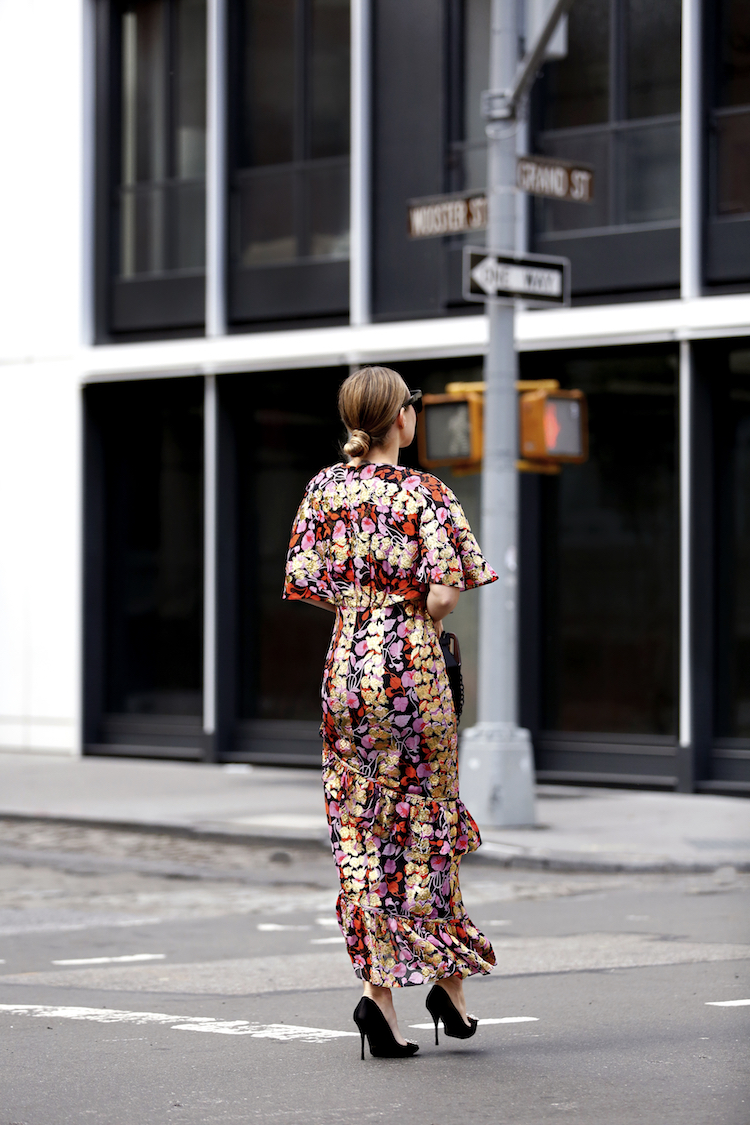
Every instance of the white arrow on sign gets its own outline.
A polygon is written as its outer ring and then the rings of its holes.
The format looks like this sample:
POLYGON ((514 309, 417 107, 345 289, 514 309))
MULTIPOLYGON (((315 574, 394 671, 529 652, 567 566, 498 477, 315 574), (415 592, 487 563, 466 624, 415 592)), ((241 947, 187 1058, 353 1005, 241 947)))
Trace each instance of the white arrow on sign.
POLYGON ((541 266, 502 263, 492 256, 488 255, 471 270, 470 276, 490 297, 500 292, 521 296, 553 298, 561 298, 563 290, 563 273, 561 269, 552 269, 541 266))

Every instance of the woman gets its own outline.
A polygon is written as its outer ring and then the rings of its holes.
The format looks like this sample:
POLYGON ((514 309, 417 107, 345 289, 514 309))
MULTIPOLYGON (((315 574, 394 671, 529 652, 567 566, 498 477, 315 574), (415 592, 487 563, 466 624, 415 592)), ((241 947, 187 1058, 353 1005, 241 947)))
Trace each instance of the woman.
POLYGON ((438 1033, 439 1018, 447 1035, 469 1039, 478 1023, 467 1015, 462 982, 469 975, 489 972, 496 961, 489 941, 474 926, 463 908, 458 879, 460 856, 480 846, 478 828, 458 798, 456 716, 439 640, 443 618, 455 608, 461 591, 497 580, 484 559, 456 497, 437 477, 398 466, 399 450, 413 441, 422 392, 411 392, 399 374, 384 367, 366 367, 347 377, 339 392, 339 412, 351 438, 343 447, 350 460, 322 470, 308 485, 294 522, 286 567, 285 598, 309 600, 337 613, 322 686, 323 784, 332 845, 342 883, 336 911, 356 974, 364 981, 364 995, 353 1016, 373 1055, 392 1058, 414 1054, 419 1048, 400 1034, 390 989, 435 980, 426 1002, 438 1033))

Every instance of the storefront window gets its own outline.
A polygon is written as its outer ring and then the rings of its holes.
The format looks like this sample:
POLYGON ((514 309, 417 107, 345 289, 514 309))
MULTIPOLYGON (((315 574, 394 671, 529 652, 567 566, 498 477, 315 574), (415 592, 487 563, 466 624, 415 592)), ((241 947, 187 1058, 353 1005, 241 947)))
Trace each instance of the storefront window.
POLYGON ((104 458, 104 560, 105 582, 104 643, 106 674, 104 710, 113 715, 200 716, 202 708, 202 625, 203 587, 202 521, 203 379, 169 379, 90 388, 88 402, 97 421, 104 458))
POLYGON ((120 171, 116 197, 118 212, 117 227, 119 251, 115 275, 124 279, 203 270, 205 258, 206 51, 206 0, 141 0, 124 4, 119 14, 120 128, 120 171))
POLYGON ((316 607, 282 600, 284 566, 292 521, 308 481, 325 465, 338 461, 341 431, 336 408, 336 395, 344 374, 337 369, 286 373, 269 377, 247 376, 225 380, 222 396, 235 425, 238 481, 239 607, 239 719, 320 721, 320 689, 325 655, 333 623, 332 615, 316 607))
POLYGON ((564 467, 560 476, 543 480, 542 725, 547 731, 598 732, 667 735, 675 733, 678 584, 677 580, 676 457, 676 352, 667 350, 654 353, 608 352, 570 354, 550 360, 549 356, 523 356, 523 378, 556 376, 563 386, 579 388, 587 393, 590 419, 590 459, 585 465, 564 467))
POLYGON ((742 349, 729 352, 727 376, 717 383, 715 398, 716 431, 715 442, 717 471, 716 498, 719 525, 717 539, 719 545, 717 582, 718 610, 716 709, 716 733, 721 737, 750 738, 750 350, 742 349))

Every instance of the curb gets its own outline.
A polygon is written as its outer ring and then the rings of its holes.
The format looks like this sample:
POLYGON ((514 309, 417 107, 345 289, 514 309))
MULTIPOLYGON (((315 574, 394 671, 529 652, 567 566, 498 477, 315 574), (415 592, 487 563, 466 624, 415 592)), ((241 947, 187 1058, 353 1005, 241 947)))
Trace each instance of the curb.
MULTIPOLYGON (((573 852, 540 852, 506 851, 499 855, 494 848, 517 848, 517 845, 502 845, 489 842, 483 844, 481 850, 466 857, 470 863, 516 870, 602 874, 711 874, 723 868, 731 867, 738 873, 750 872, 750 861, 730 862, 726 860, 701 863, 660 858, 636 862, 631 857, 614 854, 596 859, 573 852)), ((308 849, 329 854, 330 846, 327 836, 314 836, 249 833, 245 831, 226 831, 169 823, 33 814, 0 812, 0 822, 47 824, 166 836, 183 839, 246 846, 308 849)), ((197 878, 216 877, 216 873, 204 868, 193 868, 190 874, 197 878)), ((46 854, 29 851, 29 858, 46 854)))
POLYGON ((327 836, 322 834, 307 836, 291 833, 287 835, 277 834, 250 833, 245 830, 239 831, 213 829, 163 822, 113 820, 98 818, 37 814, 11 813, 0 811, 0 822, 33 823, 121 831, 151 835, 163 835, 184 839, 217 843, 279 847, 288 846, 303 847, 330 852, 330 844, 327 836))

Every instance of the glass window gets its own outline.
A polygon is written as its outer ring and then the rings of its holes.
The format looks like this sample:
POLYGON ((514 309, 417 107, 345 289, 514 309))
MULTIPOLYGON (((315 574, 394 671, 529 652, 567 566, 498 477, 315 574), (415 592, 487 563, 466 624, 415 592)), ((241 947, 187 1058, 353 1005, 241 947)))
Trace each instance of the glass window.
POLYGON ((679 0, 627 0, 626 16, 627 24, 627 57, 625 61, 627 118, 644 118, 669 114, 680 114, 680 83, 681 77, 680 52, 681 4, 679 0))
POLYGON ((570 10, 568 26, 568 52, 565 58, 546 63, 536 90, 534 150, 542 154, 589 163, 595 170, 595 197, 592 206, 534 199, 534 227, 540 235, 645 223, 676 224, 679 219, 680 129, 680 0, 577 0, 570 10))
POLYGON ((719 215, 736 215, 750 213, 750 6, 743 0, 721 0, 716 9, 718 21, 717 48, 718 52, 717 69, 716 109, 713 115, 714 164, 715 168, 714 212, 719 215))
POLYGON ((234 182, 233 261, 239 266, 256 266, 305 259, 331 260, 348 257, 349 229, 349 121, 350 55, 349 0, 240 0, 240 100, 238 128, 237 166, 234 182))
POLYGON ((314 159, 349 155, 350 50, 349 0, 313 0, 311 15, 310 82, 310 156, 314 159))
POLYGON ((549 731, 673 734, 676 728, 677 632, 678 616, 676 454, 676 353, 667 350, 654 353, 613 352, 523 357, 523 378, 555 376, 563 386, 580 388, 587 394, 590 420, 590 460, 582 466, 565 466, 560 476, 543 480, 543 725, 549 731))
POLYGON ((545 88, 542 115, 543 129, 558 129, 597 124, 609 119, 609 93, 610 71, 609 47, 610 31, 610 0, 576 0, 570 11, 568 19, 568 53, 565 59, 547 62, 544 71, 545 88))
POLYGON ((295 75, 294 34, 296 0, 253 0, 244 5, 244 42, 240 166, 255 167, 291 162, 294 151, 294 124, 295 75))
POLYGON ((206 0, 137 0, 122 6, 119 14, 121 127, 117 275, 125 279, 181 271, 201 271, 205 260, 206 9, 206 0))
POLYGON ((90 388, 90 400, 98 418, 105 461, 105 586, 106 712, 135 715, 201 715, 202 705, 202 641, 203 573, 202 522, 203 380, 176 379, 90 388))
POLYGON ((750 350, 744 349, 730 352, 727 375, 718 381, 716 396, 716 429, 715 444, 717 460, 716 498, 719 522, 717 541, 719 545, 717 586, 718 596, 717 680, 716 685, 717 713, 716 734, 727 737, 750 738, 750 350))

